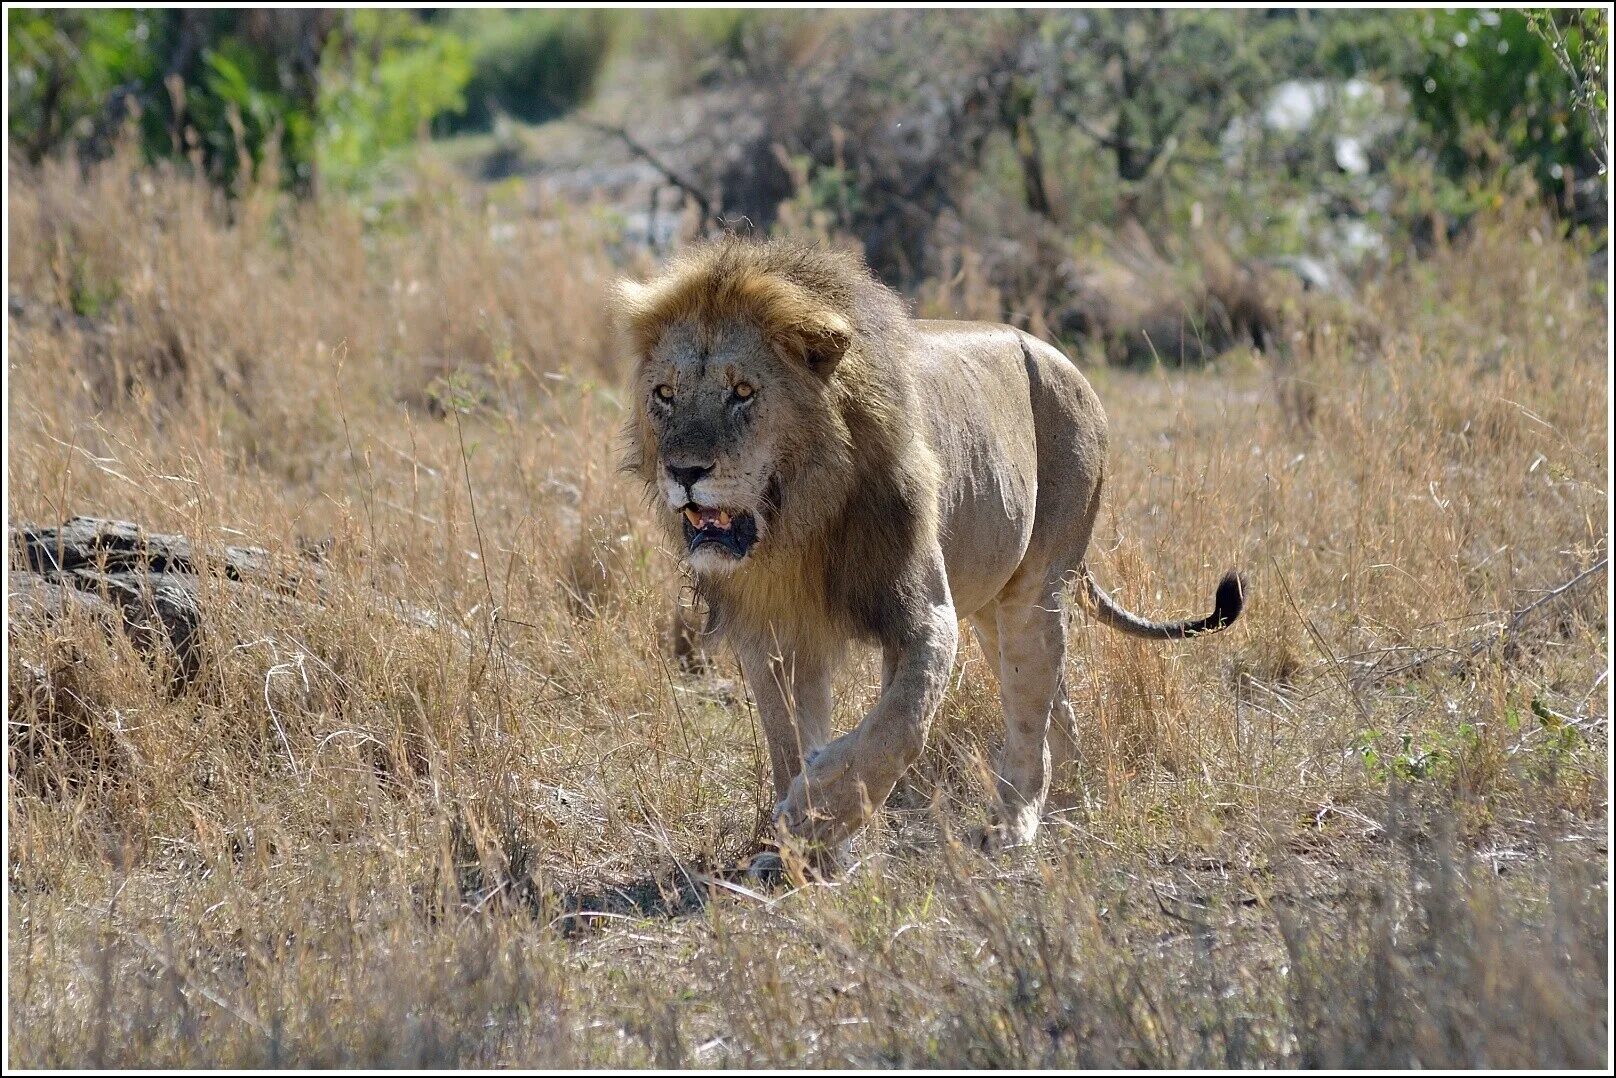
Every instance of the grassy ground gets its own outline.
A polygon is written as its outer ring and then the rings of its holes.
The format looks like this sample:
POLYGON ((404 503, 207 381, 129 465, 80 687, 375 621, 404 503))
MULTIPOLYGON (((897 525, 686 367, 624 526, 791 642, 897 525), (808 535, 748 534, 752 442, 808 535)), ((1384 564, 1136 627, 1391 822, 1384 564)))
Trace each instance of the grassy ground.
MULTIPOLYGON (((14 522, 107 514, 206 541, 324 549, 327 585, 311 610, 210 592, 201 676, 174 692, 166 669, 82 624, 9 624, 9 1064, 23 1066, 418 1065, 1606 1066, 1607 577, 1531 605, 1608 554, 1607 303, 1586 279, 1586 254, 1524 209, 1501 209, 1458 248, 1390 272, 1351 305, 1296 311, 1284 359, 1232 353, 1202 372, 1092 370, 1112 422, 1111 476, 1093 558, 1098 578, 1155 615, 1201 610, 1220 571, 1237 564, 1251 580, 1249 614, 1227 635, 1172 646, 1132 641, 1075 619, 1070 675, 1086 753, 1035 853, 989 862, 947 837, 983 816, 998 706, 974 645, 967 645, 926 755, 861 844, 865 863, 842 883, 760 896, 708 875, 754 848, 768 809, 766 755, 733 663, 693 676, 672 666, 663 632, 679 572, 616 464, 622 366, 600 308, 611 275, 638 265, 589 214, 531 216, 433 181, 383 211, 285 206, 262 192, 227 207, 191 184, 119 163, 83 180, 66 167, 12 175, 8 506, 14 522), (401 627, 377 595, 441 612, 446 628, 401 627), (49 672, 51 697, 17 691, 23 662, 49 672)), ((869 660, 843 677, 838 722, 852 724, 873 695, 869 660)))

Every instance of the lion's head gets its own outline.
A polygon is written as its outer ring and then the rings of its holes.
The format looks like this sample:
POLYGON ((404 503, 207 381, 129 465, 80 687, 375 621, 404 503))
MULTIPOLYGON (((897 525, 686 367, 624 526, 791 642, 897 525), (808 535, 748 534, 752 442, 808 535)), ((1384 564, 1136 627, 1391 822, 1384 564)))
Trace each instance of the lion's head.
POLYGON ((617 292, 619 314, 635 352, 627 467, 646 483, 672 534, 699 575, 728 574, 806 541, 834 522, 858 473, 860 415, 881 407, 892 387, 874 386, 867 358, 873 341, 900 331, 906 323, 899 300, 872 278, 857 257, 818 248, 730 239, 698 248, 648 283, 620 282, 617 292))

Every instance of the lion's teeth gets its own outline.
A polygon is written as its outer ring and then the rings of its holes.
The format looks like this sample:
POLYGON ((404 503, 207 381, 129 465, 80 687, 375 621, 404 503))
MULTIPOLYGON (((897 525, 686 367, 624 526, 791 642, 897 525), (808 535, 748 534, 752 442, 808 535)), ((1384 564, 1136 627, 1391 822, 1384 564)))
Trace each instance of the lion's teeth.
POLYGON ((681 510, 685 518, 697 530, 712 528, 728 531, 732 528, 733 518, 727 510, 706 507, 688 506, 681 510))

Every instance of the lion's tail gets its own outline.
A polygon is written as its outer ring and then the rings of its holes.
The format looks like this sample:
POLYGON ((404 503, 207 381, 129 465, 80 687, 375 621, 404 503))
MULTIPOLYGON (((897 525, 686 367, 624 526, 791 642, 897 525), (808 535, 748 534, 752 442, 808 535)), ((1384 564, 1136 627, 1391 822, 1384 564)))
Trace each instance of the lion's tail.
POLYGON ((1161 640, 1177 640, 1219 631, 1233 623, 1243 610, 1245 585, 1238 573, 1231 571, 1222 578, 1216 590, 1213 613, 1203 618, 1168 622, 1151 621, 1129 611, 1097 585, 1086 563, 1080 568, 1089 604, 1099 621, 1108 626, 1133 636, 1161 640))

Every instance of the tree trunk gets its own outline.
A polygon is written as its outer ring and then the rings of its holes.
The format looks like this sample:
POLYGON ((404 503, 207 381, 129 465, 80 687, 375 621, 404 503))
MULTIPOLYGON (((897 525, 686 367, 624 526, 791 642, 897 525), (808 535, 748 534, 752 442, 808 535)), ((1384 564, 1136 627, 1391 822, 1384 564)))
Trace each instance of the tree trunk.
POLYGON ((1024 114, 1017 121, 1015 135, 1015 146, 1023 177, 1025 201, 1030 210, 1048 219, 1054 219, 1053 209, 1047 193, 1040 143, 1030 117, 1024 114))

